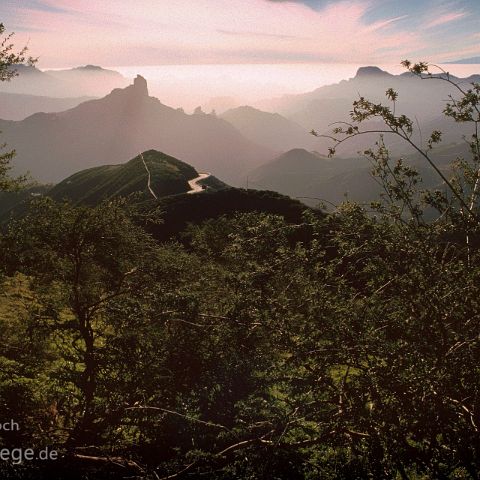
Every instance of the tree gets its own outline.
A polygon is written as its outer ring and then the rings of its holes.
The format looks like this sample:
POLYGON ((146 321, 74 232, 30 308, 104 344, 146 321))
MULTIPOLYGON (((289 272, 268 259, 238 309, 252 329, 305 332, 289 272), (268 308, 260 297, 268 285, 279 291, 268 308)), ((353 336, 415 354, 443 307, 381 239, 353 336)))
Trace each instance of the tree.
POLYGON ((32 287, 37 293, 37 323, 45 325, 57 335, 69 334, 73 348, 69 348, 63 353, 71 360, 63 365, 66 370, 71 369, 69 379, 78 390, 78 398, 70 406, 70 417, 74 427, 69 436, 69 443, 73 445, 81 444, 95 436, 96 401, 99 361, 99 352, 109 328, 109 320, 105 316, 105 307, 120 297, 141 295, 148 287, 155 264, 155 253, 153 241, 143 230, 132 223, 125 211, 121 201, 102 204, 94 208, 73 206, 66 203, 58 204, 46 198, 33 202, 30 211, 25 217, 9 225, 9 231, 3 240, 4 252, 3 263, 32 276, 32 287), (83 366, 79 373, 78 362, 83 366))
MULTIPOLYGON (((383 142, 383 135, 393 135, 403 140, 405 144, 414 149, 435 172, 448 189, 452 199, 444 197, 440 200, 441 195, 437 191, 433 196, 429 194, 424 199, 428 205, 440 210, 439 215, 451 214, 455 203, 463 216, 478 224, 480 219, 477 212, 480 181, 480 140, 479 136, 480 116, 480 84, 472 82, 467 89, 451 79, 449 74, 442 69, 440 74, 435 75, 430 71, 428 62, 413 63, 405 59, 402 64, 411 73, 424 80, 444 81, 450 83, 458 93, 459 97, 450 96, 450 100, 445 105, 444 114, 455 121, 472 125, 472 132, 467 139, 471 155, 469 160, 459 159, 451 164, 455 168, 453 178, 449 179, 445 173, 437 166, 432 154, 435 145, 442 141, 442 132, 436 130, 431 133, 425 146, 416 144, 412 138, 414 130, 414 121, 406 116, 396 112, 397 92, 390 88, 385 92, 389 105, 374 103, 361 96, 353 105, 350 122, 340 122, 333 130, 332 135, 320 135, 312 129, 312 135, 329 138, 333 141, 333 145, 329 150, 330 155, 334 155, 337 146, 357 136, 373 133, 381 135, 377 151, 370 149, 363 151, 364 155, 375 163, 375 174, 380 174, 382 169, 389 168, 390 156, 383 142), (362 124, 372 119, 381 119, 383 127, 362 129, 362 124)), ((406 174, 405 163, 401 160, 396 164, 406 174)), ((409 174, 412 179, 416 175, 410 170, 409 174)), ((409 212, 416 216, 419 212, 409 212)), ((390 167, 389 175, 394 173, 390 167)), ((394 174, 391 180, 395 180, 394 174)))
MULTIPOLYGON (((405 60, 404 66, 424 80, 450 82, 459 94, 446 103, 444 114, 455 121, 474 126, 468 141, 470 158, 451 159, 451 175, 436 166, 434 148, 442 139, 441 131, 433 131, 424 147, 412 141, 414 121, 396 112, 397 93, 390 88, 386 93, 389 104, 374 103, 362 97, 354 102, 350 122, 339 124, 329 137, 335 142, 329 153, 334 155, 336 146, 356 136, 374 132, 382 135, 376 146, 363 152, 371 161, 374 173, 384 188, 383 201, 372 204, 376 217, 369 218, 364 209, 350 204, 343 205, 337 214, 340 228, 335 234, 342 275, 352 279, 354 291, 344 301, 355 309, 349 314, 359 322, 356 339, 344 339, 343 343, 349 345, 350 389, 356 390, 350 400, 360 399, 372 408, 364 424, 377 425, 357 442, 370 460, 369 468, 380 468, 375 476, 393 475, 396 468, 403 479, 423 473, 434 478, 478 478, 479 450, 470 446, 479 444, 479 380, 471 374, 480 358, 479 338, 470 327, 478 305, 474 287, 478 278, 479 190, 479 159, 480 85, 475 83, 468 88, 457 85, 445 71, 435 77, 424 62, 414 65, 405 60), (388 135, 394 135, 416 150, 438 175, 446 190, 420 191, 421 179, 415 169, 403 160, 392 158, 382 139, 388 135), (363 123, 374 118, 380 119, 384 126, 373 130, 362 128, 363 123), (435 217, 427 215, 426 209, 438 211, 435 217)), ((355 424, 363 416, 360 403, 352 411, 355 424)))
MULTIPOLYGON (((26 60, 29 65, 33 65, 36 60, 31 57, 27 58, 26 54, 28 50, 26 46, 18 52, 14 52, 14 45, 11 41, 14 34, 12 33, 5 35, 5 26, 0 22, 0 82, 9 81, 17 75, 15 68, 11 68, 17 64, 24 63, 26 60)), ((11 168, 11 162, 15 155, 15 151, 13 150, 0 154, 0 191, 8 191, 15 190, 22 186, 27 180, 26 176, 20 176, 12 179, 9 175, 11 168)), ((0 149, 3 150, 6 148, 6 144, 1 144, 0 149)))

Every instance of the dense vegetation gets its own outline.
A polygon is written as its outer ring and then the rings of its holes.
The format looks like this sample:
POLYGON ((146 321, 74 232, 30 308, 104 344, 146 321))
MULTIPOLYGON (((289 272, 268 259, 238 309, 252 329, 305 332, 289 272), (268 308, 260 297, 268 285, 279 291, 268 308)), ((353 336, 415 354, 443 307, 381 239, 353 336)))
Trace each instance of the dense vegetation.
MULTIPOLYGON (((348 201, 328 217, 307 210, 301 217, 292 204, 277 212, 220 212, 215 202, 247 195, 237 190, 179 198, 227 215, 199 219, 181 231, 188 242, 160 241, 163 215, 157 204, 150 209, 117 198, 89 206, 60 203, 45 197, 37 198, 23 217, 11 222, 1 237, 0 364, 0 408, 2 419, 15 419, 22 427, 17 431, 0 431, 0 447, 40 449, 47 446, 60 452, 56 461, 0 462, 0 478, 43 479, 141 478, 278 479, 427 478, 456 479, 477 478, 480 467, 480 348, 478 218, 478 136, 471 139, 471 158, 456 161, 446 195, 440 191, 420 192, 418 175, 411 167, 391 158, 382 142, 366 152, 386 193, 383 201, 372 206, 374 214, 348 201), (425 222, 424 208, 438 211, 437 221, 425 222)), ((362 121, 378 115, 393 133, 408 136, 413 125, 389 107, 362 100, 354 106, 352 124, 334 134, 358 135, 362 121)), ((479 85, 475 85, 445 109, 455 120, 478 125, 479 85)), ((434 131, 424 155, 427 161, 440 134, 434 131)), ((424 74, 425 65, 409 66, 415 74, 424 74)), ((272 205, 272 194, 264 194, 264 205, 272 205)))
MULTIPOLYGON (((210 478, 396 478, 475 478, 478 467, 478 357, 478 254, 446 239, 445 225, 419 228, 370 217, 358 206, 347 205, 326 220, 308 216, 303 221, 311 230, 309 241, 291 243, 299 225, 287 224, 279 215, 244 214, 232 219, 221 218, 190 229, 189 251, 175 244, 157 244, 128 218, 121 204, 105 204, 89 209, 41 201, 27 217, 15 224, 3 239, 3 265, 7 267, 2 303, 1 391, 3 414, 18 419, 23 429, 16 435, 2 437, 6 445, 52 445, 61 450, 63 458, 47 466, 30 464, 32 478, 74 478, 71 467, 77 463, 78 478, 116 478, 120 474, 159 478, 178 473, 204 473, 210 478)), ((25 474, 18 465, 9 472, 25 474)))

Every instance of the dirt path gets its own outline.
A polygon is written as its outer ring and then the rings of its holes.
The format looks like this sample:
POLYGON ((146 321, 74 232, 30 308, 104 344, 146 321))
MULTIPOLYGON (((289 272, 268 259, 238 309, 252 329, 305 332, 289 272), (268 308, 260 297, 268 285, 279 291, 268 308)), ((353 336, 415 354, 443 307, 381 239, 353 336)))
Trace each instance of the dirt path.
POLYGON ((140 155, 143 163, 148 175, 147 186, 148 189, 152 196, 156 199, 158 199, 157 195, 154 192, 151 187, 151 177, 150 170, 149 170, 145 161, 142 152, 140 155))

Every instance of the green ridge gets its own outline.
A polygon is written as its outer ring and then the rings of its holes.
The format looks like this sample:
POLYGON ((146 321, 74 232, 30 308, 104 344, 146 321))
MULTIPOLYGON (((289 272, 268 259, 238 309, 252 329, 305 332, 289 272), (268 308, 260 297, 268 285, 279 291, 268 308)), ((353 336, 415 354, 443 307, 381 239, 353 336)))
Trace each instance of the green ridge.
MULTIPOLYGON (((57 185, 49 192, 49 196, 57 200, 66 199, 82 204, 93 205, 101 201, 120 196, 126 196, 139 192, 149 195, 147 187, 148 175, 140 155, 124 164, 100 166, 81 171, 69 177, 57 185)), ((153 150, 143 152, 143 157, 151 175, 151 187, 158 197, 187 192, 190 188, 187 182, 198 176, 196 170, 189 165, 164 153, 153 150)))

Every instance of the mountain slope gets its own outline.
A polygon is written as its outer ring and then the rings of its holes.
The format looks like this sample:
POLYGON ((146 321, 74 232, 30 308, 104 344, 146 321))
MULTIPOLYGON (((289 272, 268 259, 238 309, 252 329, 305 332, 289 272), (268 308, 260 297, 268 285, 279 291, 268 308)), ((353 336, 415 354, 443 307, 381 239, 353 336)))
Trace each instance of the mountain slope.
MULTIPOLYGON (((158 198, 153 201, 156 205, 162 198, 192 192, 191 180, 197 180, 202 177, 191 165, 158 151, 150 150, 142 153, 124 164, 104 165, 80 171, 72 175, 55 185, 38 185, 15 192, 0 192, 0 225, 13 217, 22 216, 30 200, 40 196, 47 196, 57 201, 68 201, 72 203, 93 206, 103 201, 108 201, 121 197, 132 197, 128 200, 135 203, 142 203, 153 199, 153 194, 158 198)), ((204 194, 232 188, 212 175, 208 176, 197 182, 205 189, 200 189, 201 195, 184 195, 190 197, 198 197, 204 194)))
POLYGON ((18 172, 29 170, 34 178, 44 182, 55 182, 79 170, 90 167, 127 161, 142 151, 155 149, 184 160, 202 171, 207 171, 231 183, 236 182, 242 173, 274 157, 272 152, 249 141, 227 122, 212 115, 189 115, 164 105, 159 100, 148 95, 147 82, 139 75, 133 84, 124 89, 116 89, 104 98, 83 103, 73 109, 54 114, 36 114, 20 122, 0 121, 0 129, 3 133, 3 138, 11 147, 16 148, 18 155, 15 163, 18 172))
POLYGON ((0 83, 0 91, 4 92, 39 96, 58 97, 78 97, 83 96, 96 97, 105 95, 114 88, 127 86, 127 80, 120 73, 89 65, 67 70, 55 70, 43 71, 32 66, 22 65, 15 65, 10 68, 16 70, 18 76, 15 77, 14 81, 0 83))
MULTIPOLYGON (((382 187, 372 176, 370 163, 364 158, 327 158, 315 152, 308 152, 302 149, 294 149, 253 171, 249 175, 249 184, 255 188, 270 189, 286 195, 300 198, 309 205, 317 205, 321 200, 330 206, 337 205, 347 198, 352 201, 367 203, 378 199, 383 191, 382 187)), ((449 164, 458 157, 469 159, 468 144, 452 144, 442 147, 435 148, 431 153, 431 157, 446 176, 450 177, 449 164)), ((403 158, 416 169, 422 179, 422 188, 443 188, 441 179, 435 171, 428 165, 423 157, 417 153, 403 158)), ((400 158, 393 155, 392 161, 400 158)))
POLYGON ((274 160, 256 169, 249 173, 249 183, 255 188, 270 189, 291 196, 303 196, 311 194, 310 186, 321 181, 326 181, 336 175, 365 166, 367 162, 362 159, 353 159, 331 158, 321 155, 316 152, 310 152, 303 149, 294 149, 281 155, 274 160))
MULTIPOLYGON (((234 188, 228 188, 217 191, 210 190, 198 195, 177 195, 165 197, 156 202, 152 200, 144 207, 148 210, 152 206, 160 206, 163 221, 162 225, 149 225, 149 230, 157 240, 164 241, 177 236, 184 231, 188 224, 199 224, 209 219, 213 219, 223 216, 232 216, 238 213, 263 212, 282 216, 287 222, 298 224, 303 222, 302 216, 307 207, 298 201, 271 191, 259 191, 234 188)), ((323 216, 321 210, 315 210, 316 215, 323 216)))
POLYGON ((149 194, 147 187, 148 176, 150 172, 150 184, 152 189, 158 197, 187 192, 190 188, 187 181, 198 176, 196 170, 188 164, 160 152, 150 150, 138 156, 124 164, 100 166, 78 172, 59 183, 48 192, 49 196, 56 200, 67 199, 76 203, 95 205, 101 201, 121 196, 125 197, 133 193, 142 192, 146 198, 149 194), (144 161, 148 169, 145 168, 144 161))
POLYGON ((20 94, 0 92, 0 118, 6 120, 21 120, 36 113, 41 112, 49 113, 54 112, 58 112, 73 108, 84 102, 92 99, 89 97, 74 97, 61 98, 41 96, 20 94))
POLYGON ((222 114, 221 117, 232 125, 248 139, 258 144, 274 150, 286 151, 294 148, 301 147, 309 149, 314 148, 316 140, 309 132, 308 130, 278 114, 264 112, 249 106, 243 106, 237 108, 231 109, 222 114))
MULTIPOLYGON (((29 201, 40 195, 48 196, 57 201, 69 200, 73 203, 94 206, 102 201, 137 194, 129 199, 144 212, 161 211, 162 224, 148 224, 148 229, 160 242, 175 238, 181 240, 184 231, 189 224, 199 224, 206 220, 226 216, 232 216, 238 213, 259 212, 281 215, 288 222, 297 224, 302 222, 302 216, 307 207, 300 202, 272 191, 247 190, 230 187, 211 175, 201 183, 208 188, 194 195, 187 194, 190 190, 189 180, 199 177, 198 172, 188 164, 160 152, 150 150, 124 164, 100 166, 78 172, 52 187, 45 185, 15 193, 0 193, 0 224, 8 222, 10 218, 22 216, 28 207, 29 201), (150 186, 159 199, 154 199, 148 190, 148 172, 150 172, 151 182, 150 186)), ((304 230, 298 230, 295 235, 302 235, 304 230)), ((321 211, 315 210, 316 215, 323 216, 321 211)))
MULTIPOLYGON (((429 132, 431 128, 436 128, 436 121, 441 120, 446 103, 451 95, 458 97, 459 93, 454 86, 444 81, 434 78, 423 80, 408 72, 400 75, 393 75, 376 67, 361 67, 355 77, 335 84, 321 87, 311 92, 298 95, 290 95, 275 99, 265 100, 254 105, 264 110, 277 112, 308 130, 314 129, 322 134, 332 132, 332 122, 349 121, 353 103, 360 96, 372 101, 391 105, 385 95, 386 89, 393 88, 399 95, 395 108, 396 114, 404 114, 410 117, 422 128, 424 138, 429 132), (425 130, 425 124, 429 124, 429 130, 425 130)), ((369 143, 362 137, 361 142, 348 142, 340 146, 337 153, 343 156, 350 156, 369 143)), ((466 88, 470 82, 478 81, 476 75, 463 79, 450 75, 452 81, 461 83, 466 88)), ((321 139, 314 149, 326 152, 331 142, 321 139)), ((458 128, 451 121, 449 125, 442 124, 444 133, 448 136, 450 127, 455 132, 458 128)), ((399 151, 404 152, 402 145, 399 151)))

